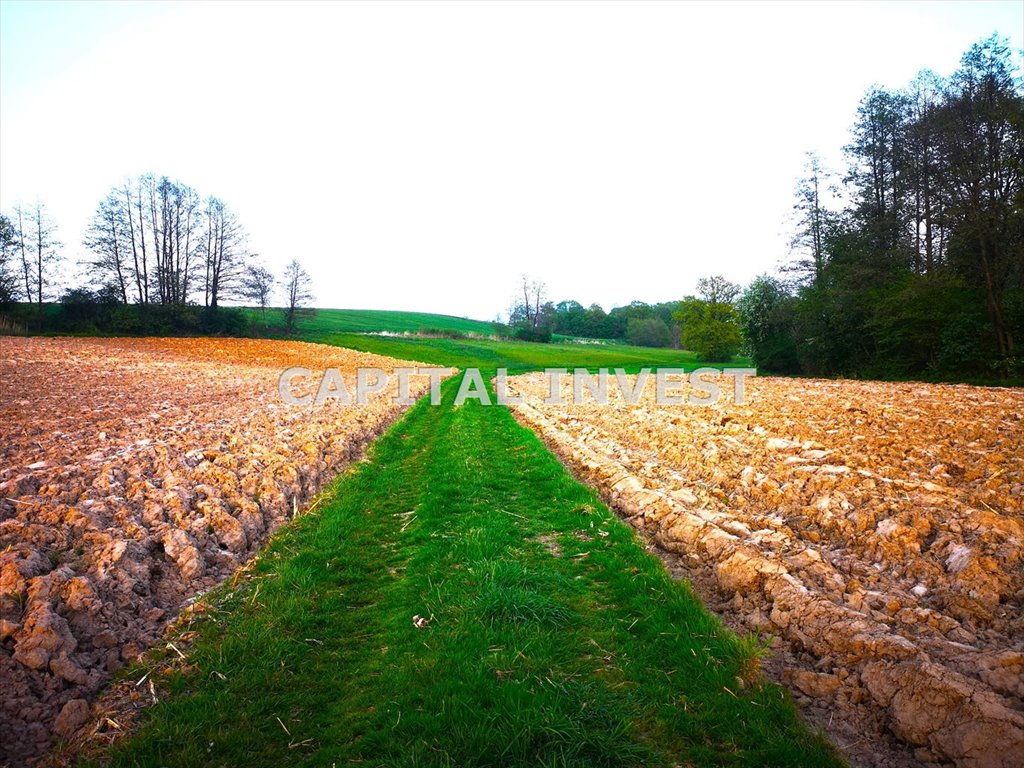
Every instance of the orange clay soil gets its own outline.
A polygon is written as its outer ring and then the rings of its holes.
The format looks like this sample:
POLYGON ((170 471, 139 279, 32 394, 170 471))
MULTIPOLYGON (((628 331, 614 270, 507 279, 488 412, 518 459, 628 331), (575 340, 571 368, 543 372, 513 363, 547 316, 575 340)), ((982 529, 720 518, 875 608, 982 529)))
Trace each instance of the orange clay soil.
MULTIPOLYGON (((937 763, 971 766, 1024 766, 1024 391, 961 386, 757 378, 747 382, 746 406, 733 404, 731 379, 722 380, 722 398, 715 406, 655 405, 653 376, 639 405, 624 405, 612 376, 609 405, 543 405, 549 384, 539 375, 510 379, 510 394, 526 394, 526 403, 512 408, 518 419, 540 435, 580 477, 596 486, 735 627, 775 636, 779 677, 789 684, 811 718, 827 729, 857 765, 937 763), (875 747, 889 740, 893 748, 884 757, 875 747)), ((572 404, 572 380, 564 377, 563 398, 572 404)))
MULTIPOLYGON (((392 403, 397 384, 361 405, 287 406, 277 393, 277 377, 288 366, 303 366, 315 372, 314 388, 324 368, 339 367, 353 393, 356 367, 392 368, 412 364, 370 354, 296 342, 226 339, 29 339, 0 337, 0 764, 28 760, 83 723, 92 697, 112 674, 159 638, 165 625, 191 600, 226 577, 402 413, 403 407, 392 403)), ((427 378, 412 377, 412 395, 426 392, 427 378)))

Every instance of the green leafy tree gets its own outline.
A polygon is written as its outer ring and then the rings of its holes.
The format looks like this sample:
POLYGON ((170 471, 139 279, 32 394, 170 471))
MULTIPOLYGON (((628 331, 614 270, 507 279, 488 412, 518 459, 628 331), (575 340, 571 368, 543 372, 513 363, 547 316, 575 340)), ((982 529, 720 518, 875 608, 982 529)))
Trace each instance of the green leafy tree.
POLYGON ((877 350, 877 359, 863 371, 869 375, 908 375, 916 372, 937 370, 941 367, 947 371, 966 375, 984 373, 984 366, 981 360, 995 355, 995 339, 984 332, 985 320, 982 291, 969 288, 957 276, 946 274, 925 275, 910 274, 879 289, 872 295, 866 329, 877 350), (964 337, 956 328, 970 329, 970 350, 963 349, 964 337))
POLYGON ((737 305, 746 350, 757 368, 779 373, 794 373, 800 370, 794 327, 794 307, 796 300, 781 281, 768 276, 760 276, 753 281, 740 298, 737 305))
POLYGON ((653 347, 659 348, 671 346, 672 341, 670 327, 660 317, 634 318, 627 320, 627 338, 630 343, 636 346, 653 347))
POLYGON ((611 338, 608 331, 608 316, 599 304, 593 303, 585 312, 581 328, 582 330, 582 335, 588 338, 611 338))
MULTIPOLYGON (((1007 42, 995 35, 972 46, 948 80, 925 70, 903 92, 871 87, 861 102, 846 151, 848 204, 835 214, 822 213, 820 174, 813 161, 798 188, 794 263, 786 270, 803 276, 792 309, 792 330, 801 371, 819 375, 874 376, 1013 376, 1021 369, 1020 339, 1024 334, 1024 141, 1024 83, 1007 42)), ((770 313, 764 305, 773 292, 760 284, 743 312, 747 343, 756 358, 765 355, 770 313)))
POLYGON ((718 275, 698 280, 699 297, 686 297, 673 317, 681 326, 681 342, 683 347, 694 352, 703 360, 711 362, 726 362, 739 352, 742 346, 742 337, 739 317, 734 303, 740 291, 740 287, 718 275))
POLYGON ((999 355, 1006 357, 1016 353, 1016 342, 1007 313, 1007 295, 1024 283, 1024 98, 1008 45, 995 35, 975 45, 963 56, 961 66, 952 79, 952 93, 940 112, 940 157, 946 171, 938 181, 948 205, 948 215, 952 225, 949 249, 950 263, 958 273, 983 290, 985 308, 999 355))
POLYGON ((572 300, 564 300, 555 305, 554 332, 569 336, 581 336, 586 309, 579 302, 572 300))
POLYGON ((787 267, 787 271, 794 272, 801 282, 817 283, 821 280, 826 258, 825 240, 835 215, 826 209, 824 201, 830 190, 830 177, 821 160, 815 153, 808 153, 804 176, 798 181, 794 209, 796 229, 790 243, 790 250, 798 257, 787 267))

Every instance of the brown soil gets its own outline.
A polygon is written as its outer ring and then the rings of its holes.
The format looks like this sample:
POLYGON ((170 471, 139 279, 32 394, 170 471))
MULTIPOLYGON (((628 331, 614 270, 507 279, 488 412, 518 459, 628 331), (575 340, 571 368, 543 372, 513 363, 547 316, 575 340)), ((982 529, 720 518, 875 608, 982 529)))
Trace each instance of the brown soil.
MULTIPOLYGON (((234 572, 274 530, 296 513, 404 409, 391 401, 396 385, 362 405, 286 406, 279 397, 276 378, 287 366, 304 366, 319 374, 327 367, 339 367, 353 392, 355 367, 392 368, 411 364, 367 354, 296 342, 196 339, 1 339, 0 344, 0 681, 0 764, 27 762, 86 723, 94 695, 111 675, 158 639, 166 625, 187 604, 234 572)), ((412 377, 412 395, 426 391, 426 378, 412 377)))
MULTIPOLYGON (((527 403, 512 408, 518 419, 538 433, 580 478, 594 484, 733 627, 777 637, 767 670, 789 686, 812 721, 827 730, 856 766, 936 764, 970 766, 1020 766, 1024 759, 1024 391, 937 385, 758 378, 747 383, 747 405, 732 403, 730 378, 722 382, 723 397, 715 406, 655 405, 651 380, 644 402, 627 407, 613 389, 609 405, 543 405, 547 380, 535 374, 510 380, 510 394, 526 394, 527 403)), ((572 403, 571 381, 564 382, 563 396, 572 403)))

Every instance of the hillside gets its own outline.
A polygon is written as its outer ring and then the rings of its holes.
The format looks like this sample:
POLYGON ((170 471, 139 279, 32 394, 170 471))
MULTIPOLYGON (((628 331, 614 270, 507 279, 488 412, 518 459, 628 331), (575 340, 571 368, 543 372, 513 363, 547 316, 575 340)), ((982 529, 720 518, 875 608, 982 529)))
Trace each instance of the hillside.
MULTIPOLYGON (((358 333, 377 332, 414 333, 426 330, 453 331, 468 334, 490 335, 494 333, 492 323, 447 315, 401 311, 350 309, 317 309, 312 316, 299 318, 298 331, 301 337, 339 332, 354 332, 358 333)), ((272 326, 284 325, 283 310, 275 308, 267 311, 266 321, 272 326)), ((255 324, 261 321, 259 310, 247 308, 246 312, 255 324)))

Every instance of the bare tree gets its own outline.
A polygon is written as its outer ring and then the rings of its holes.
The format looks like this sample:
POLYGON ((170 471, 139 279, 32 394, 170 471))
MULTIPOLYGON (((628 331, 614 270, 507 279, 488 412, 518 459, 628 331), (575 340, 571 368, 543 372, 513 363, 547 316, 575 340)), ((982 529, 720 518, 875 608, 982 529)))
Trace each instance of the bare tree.
POLYGON ((245 235, 235 214, 219 199, 211 196, 207 199, 204 214, 205 225, 204 242, 202 248, 205 271, 204 302, 206 306, 217 308, 219 301, 239 292, 245 272, 245 235))
POLYGON ((128 226, 129 241, 131 248, 134 279, 138 304, 148 304, 150 300, 149 270, 148 265, 145 231, 145 220, 143 202, 145 188, 155 182, 152 176, 140 176, 134 180, 126 181, 123 189, 124 209, 128 226))
POLYGON ((195 267, 194 254, 199 245, 200 201, 196 192, 186 185, 162 177, 157 184, 147 184, 149 221, 157 257, 156 270, 156 279, 160 302, 164 304, 185 304, 190 296, 190 282, 195 267))
POLYGON ((30 209, 24 209, 20 204, 15 206, 16 228, 17 247, 21 263, 21 277, 24 283, 26 301, 37 305, 38 310, 41 315, 44 300, 51 298, 53 289, 57 282, 58 267, 60 260, 59 249, 62 245, 55 237, 56 227, 47 213, 43 204, 37 201, 30 209))
POLYGON ((527 326, 534 329, 539 327, 541 319, 541 308, 546 299, 546 286, 542 281, 530 279, 526 274, 522 276, 523 309, 527 326))
POLYGON ((33 270, 33 263, 29 255, 27 242, 28 238, 26 231, 26 211, 19 202, 14 207, 12 225, 15 230, 14 236, 16 240, 15 247, 17 253, 19 265, 19 289, 24 288, 24 301, 31 303, 33 295, 31 287, 34 283, 33 270))
POLYGON ((297 260, 295 258, 286 266, 282 282, 286 293, 286 302, 285 319, 288 333, 292 333, 299 315, 303 313, 305 308, 313 301, 314 297, 311 290, 312 280, 310 276, 297 260))
POLYGON ((248 264, 241 281, 240 290, 242 297, 256 305, 261 311, 261 317, 265 327, 267 326, 266 317, 266 310, 269 304, 275 283, 275 279, 272 273, 263 266, 258 264, 248 264))
POLYGON ((910 127, 907 134, 908 149, 904 156, 908 169, 913 205, 912 221, 914 248, 912 269, 918 273, 931 273, 944 262, 948 235, 939 180, 940 164, 941 105, 948 96, 948 87, 944 80, 932 71, 924 70, 911 83, 908 93, 910 127))
POLYGON ((204 305, 213 307, 237 292, 244 270, 245 236, 237 217, 221 200, 211 196, 203 202, 195 190, 181 182, 146 174, 127 181, 104 200, 97 212, 87 245, 102 257, 93 266, 99 271, 109 271, 119 262, 120 273, 116 282, 139 303, 186 304, 202 284, 204 305), (113 256, 115 232, 118 258, 113 256))
POLYGON ((5 215, 0 214, 0 307, 14 302, 17 296, 19 281, 17 262, 19 242, 17 232, 10 219, 5 215))
POLYGON ((117 190, 112 190, 110 194, 101 202, 89 223, 85 235, 84 244, 93 254, 95 258, 85 263, 89 270, 89 276, 93 282, 115 286, 124 305, 128 303, 128 284, 132 277, 131 266, 127 260, 131 253, 127 235, 126 210, 122 200, 117 190))

